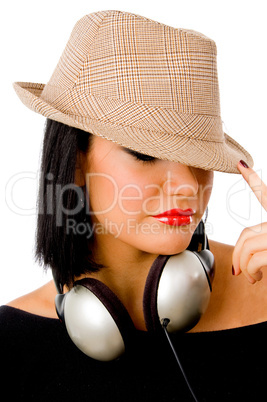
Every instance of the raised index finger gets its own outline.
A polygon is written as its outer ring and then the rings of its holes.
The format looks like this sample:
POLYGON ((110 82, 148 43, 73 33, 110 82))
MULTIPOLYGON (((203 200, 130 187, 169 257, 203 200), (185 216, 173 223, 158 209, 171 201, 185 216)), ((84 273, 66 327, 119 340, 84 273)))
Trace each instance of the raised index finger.
POLYGON ((240 161, 238 164, 238 168, 243 177, 248 184, 259 201, 264 209, 267 211, 267 187, 263 181, 262 181, 258 175, 253 169, 248 167, 246 163, 244 161, 240 161))

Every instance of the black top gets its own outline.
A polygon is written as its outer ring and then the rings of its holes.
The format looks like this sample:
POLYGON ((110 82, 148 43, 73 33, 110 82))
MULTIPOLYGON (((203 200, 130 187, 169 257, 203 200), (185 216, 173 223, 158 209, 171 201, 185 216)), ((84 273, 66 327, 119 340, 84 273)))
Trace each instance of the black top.
MULTIPOLYGON (((161 335, 155 335, 145 332, 137 331, 131 346, 121 358, 112 362, 98 362, 88 357, 78 350, 69 338, 63 325, 59 320, 35 315, 11 307, 4 306, 0 308, 0 317, 1 395, 5 395, 6 400, 26 401, 124 401, 147 401, 193 401, 165 337, 161 335)), ((267 322, 235 329, 201 333, 190 333, 172 336, 173 341, 193 389, 199 401, 237 401, 248 400, 259 401, 266 400, 267 322)))

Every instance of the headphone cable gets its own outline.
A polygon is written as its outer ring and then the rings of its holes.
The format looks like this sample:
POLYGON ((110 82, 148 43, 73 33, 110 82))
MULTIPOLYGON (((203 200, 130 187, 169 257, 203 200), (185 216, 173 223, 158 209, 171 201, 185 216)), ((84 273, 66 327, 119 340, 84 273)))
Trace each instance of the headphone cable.
POLYGON ((182 374, 184 378, 190 392, 195 402, 198 402, 198 399, 197 399, 191 386, 185 373, 179 358, 171 340, 169 334, 167 330, 167 327, 170 321, 170 320, 166 318, 162 320, 162 326, 168 341, 176 360, 178 364, 182 374))

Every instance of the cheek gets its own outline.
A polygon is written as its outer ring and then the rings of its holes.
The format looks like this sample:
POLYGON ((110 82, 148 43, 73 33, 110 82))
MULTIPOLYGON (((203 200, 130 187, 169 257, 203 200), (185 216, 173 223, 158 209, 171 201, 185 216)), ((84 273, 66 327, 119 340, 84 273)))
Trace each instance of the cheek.
POLYGON ((127 215, 135 215, 141 213, 142 207, 143 197, 143 193, 142 188, 140 185, 132 184, 126 184, 128 185, 121 186, 119 190, 118 197, 118 207, 122 214, 127 215))
POLYGON ((204 176, 204 178, 201 183, 200 188, 200 196, 199 203, 200 203, 199 207, 201 212, 204 213, 207 207, 212 192, 213 184, 213 172, 207 172, 204 176))
POLYGON ((117 218, 124 219, 124 217, 137 215, 143 212, 144 199, 154 192, 150 189, 146 189, 146 184, 138 177, 131 175, 127 171, 120 175, 120 172, 113 172, 112 176, 102 172, 88 175, 87 184, 87 188, 89 189, 90 207, 92 212, 99 217, 105 215, 108 219, 117 218))
POLYGON ((120 189, 118 196, 118 205, 123 214, 134 215, 140 214, 142 215, 152 215, 158 212, 162 207, 162 201, 163 201, 161 193, 160 186, 143 183, 139 180, 139 184, 133 184, 127 185, 120 189))
POLYGON ((90 203, 90 208, 92 212, 96 215, 103 213, 106 213, 113 209, 116 203, 118 191, 117 183, 115 181, 110 175, 103 173, 94 173, 87 176, 87 187, 89 195, 90 203))

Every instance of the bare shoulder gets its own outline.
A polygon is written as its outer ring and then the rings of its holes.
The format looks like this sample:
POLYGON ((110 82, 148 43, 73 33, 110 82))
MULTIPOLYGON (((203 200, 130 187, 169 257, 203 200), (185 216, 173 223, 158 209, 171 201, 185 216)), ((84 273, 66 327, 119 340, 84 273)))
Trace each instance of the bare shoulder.
POLYGON ((232 245, 227 244, 214 241, 215 240, 209 240, 209 243, 211 251, 212 251, 216 258, 217 262, 223 261, 224 265, 229 263, 232 264, 232 255, 234 250, 234 246, 232 245))
POLYGON ((213 253, 215 261, 216 281, 216 285, 218 285, 218 281, 222 282, 230 281, 232 278, 232 256, 234 251, 234 247, 235 246, 231 245, 210 240, 209 243, 211 252, 213 253))
POLYGON ((46 317, 53 318, 58 318, 55 310, 54 303, 55 297, 57 293, 53 281, 51 281, 39 288, 10 302, 7 305, 18 309, 26 311, 30 313, 46 317))
POLYGON ((245 326, 267 321, 267 275, 264 276, 263 280, 253 285, 248 282, 242 274, 236 277, 232 275, 232 255, 234 250, 234 246, 213 241, 209 241, 211 250, 215 258, 215 278, 213 283, 210 303, 207 311, 201 320, 199 324, 195 327, 194 331, 201 331, 218 330, 245 326))

